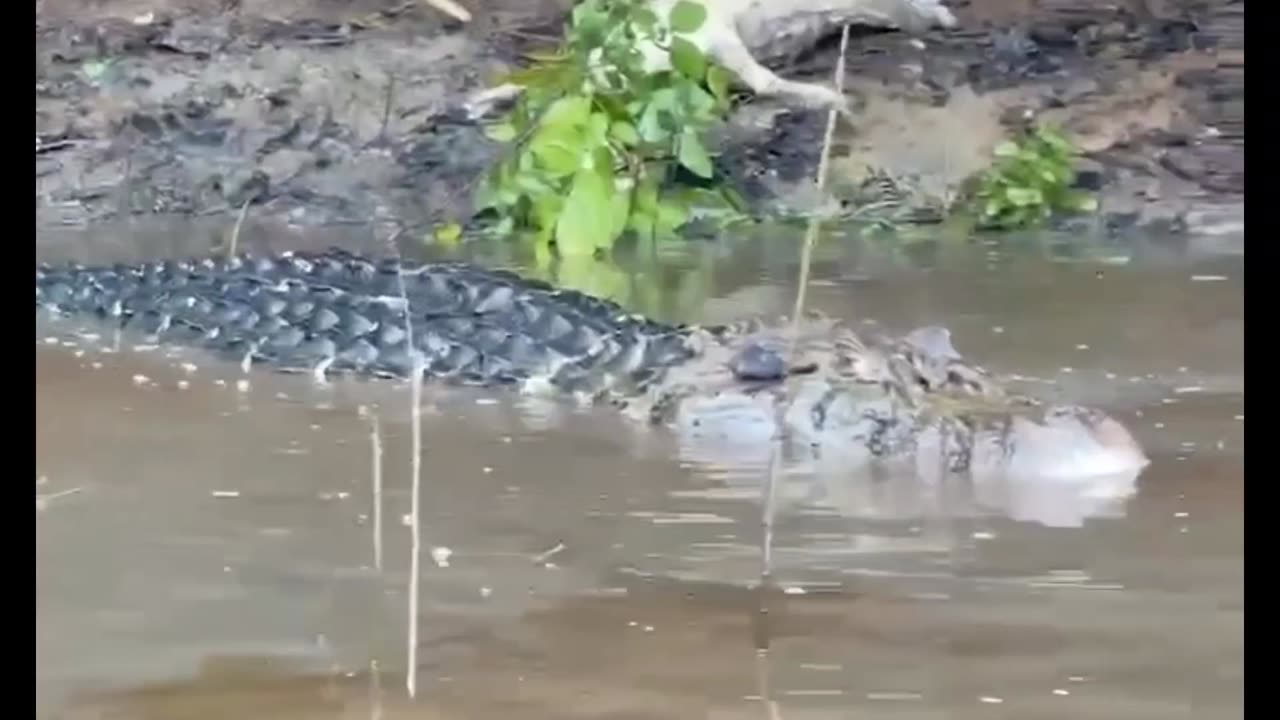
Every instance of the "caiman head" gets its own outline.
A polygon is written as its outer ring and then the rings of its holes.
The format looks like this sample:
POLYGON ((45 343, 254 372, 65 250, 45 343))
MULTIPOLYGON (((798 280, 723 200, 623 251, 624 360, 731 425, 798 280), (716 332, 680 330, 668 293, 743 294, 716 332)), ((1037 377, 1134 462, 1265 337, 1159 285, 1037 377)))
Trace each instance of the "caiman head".
POLYGON ((920 328, 902 336, 869 336, 824 318, 810 317, 800 324, 800 332, 791 343, 788 324, 749 323, 699 332, 694 360, 670 369, 647 392, 646 401, 635 406, 647 412, 651 421, 672 426, 684 437, 735 444, 767 442, 780 430, 789 447, 849 458, 852 467, 874 460, 914 465, 914 469, 1061 479, 1140 471, 1150 462, 1134 437, 1121 423, 1101 411, 1067 405, 1046 405, 1033 398, 1011 394, 993 374, 967 361, 953 346, 949 330, 936 326, 920 328))

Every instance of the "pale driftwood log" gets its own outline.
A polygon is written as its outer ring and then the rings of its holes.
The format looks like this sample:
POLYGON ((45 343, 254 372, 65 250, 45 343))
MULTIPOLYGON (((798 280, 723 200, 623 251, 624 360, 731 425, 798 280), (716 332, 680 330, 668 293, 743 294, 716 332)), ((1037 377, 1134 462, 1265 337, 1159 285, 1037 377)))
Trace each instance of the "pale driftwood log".
MULTIPOLYGON (((705 53, 732 73, 755 95, 778 98, 800 107, 844 110, 848 107, 843 93, 825 85, 793 81, 781 77, 765 66, 765 62, 799 53, 813 46, 823 37, 847 25, 889 28, 916 34, 938 27, 947 28, 956 26, 956 17, 938 0, 791 0, 785 3, 774 0, 701 0, 707 8, 707 22, 690 38, 705 53)), ((486 114, 496 105, 515 98, 522 90, 516 85, 506 84, 473 94, 465 105, 472 118, 486 114)), ((650 72, 669 68, 667 53, 652 45, 640 48, 650 72)), ((659 18, 665 18, 678 0, 650 0, 659 18)))

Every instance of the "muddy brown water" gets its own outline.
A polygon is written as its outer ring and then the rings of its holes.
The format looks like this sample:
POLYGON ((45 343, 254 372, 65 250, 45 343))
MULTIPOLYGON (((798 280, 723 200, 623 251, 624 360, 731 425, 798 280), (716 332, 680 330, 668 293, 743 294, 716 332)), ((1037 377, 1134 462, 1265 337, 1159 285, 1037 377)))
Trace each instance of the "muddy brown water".
MULTIPOLYGON (((391 383, 338 382, 318 389, 308 379, 220 366, 193 355, 78 340, 59 329, 37 328, 37 703, 42 718, 141 718, 1222 718, 1242 716, 1243 574, 1243 259, 1232 239, 1145 240, 1065 250, 1042 238, 1000 246, 915 244, 906 250, 862 240, 831 238, 819 252, 809 302, 827 312, 903 330, 923 322, 947 324, 961 350, 998 371, 1018 373, 1041 390, 1105 407, 1132 425, 1154 460, 1134 487, 923 488, 908 478, 836 477, 805 466, 788 466, 778 491, 773 594, 760 599, 760 487, 768 449, 744 447, 697 453, 658 433, 629 427, 608 411, 534 403, 492 392, 425 389, 423 535, 418 698, 404 692, 408 549, 407 392, 391 383), (380 504, 371 481, 371 425, 362 405, 378 416, 385 457, 380 504)), ((794 285, 794 237, 774 236, 673 253, 660 275, 689 290, 661 307, 688 320, 787 310, 794 285)), ((46 258, 194 252, 206 233, 172 227, 42 236, 37 246, 46 258)), ((249 241, 275 247, 332 241, 263 235, 249 241)))

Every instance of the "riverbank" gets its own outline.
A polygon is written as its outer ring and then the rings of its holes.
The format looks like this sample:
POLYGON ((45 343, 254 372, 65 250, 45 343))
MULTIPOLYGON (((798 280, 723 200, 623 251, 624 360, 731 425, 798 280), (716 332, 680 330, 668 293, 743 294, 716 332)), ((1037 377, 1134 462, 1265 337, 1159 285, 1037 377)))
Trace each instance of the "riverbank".
MULTIPOLYGON (((426 5, 362 0, 337 6, 317 0, 245 1, 213 7, 180 1, 105 0, 88 7, 76 0, 46 0, 37 6, 37 226, 79 225, 151 214, 237 217, 244 210, 258 222, 313 226, 386 224, 417 233, 439 222, 466 220, 474 181, 500 149, 460 112, 463 100, 515 63, 521 50, 552 43, 560 26, 559 3, 473 2, 474 21, 463 26, 426 5)), ((857 106, 852 127, 843 132, 833 167, 835 189, 847 202, 858 199, 869 177, 889 177, 910 191, 909 203, 933 205, 954 195, 961 180, 988 163, 993 146, 1030 115, 1061 124, 1087 153, 1080 182, 1099 191, 1106 227, 1156 226, 1174 232, 1238 232, 1243 220, 1243 3, 1218 0, 1121 3, 1107 8, 1063 0, 953 4, 960 27, 915 38, 897 32, 859 31, 851 44, 846 85, 857 106)), ((804 207, 826 115, 784 111, 760 100, 740 109, 720 160, 760 208, 804 207)), ((796 79, 829 79, 837 47, 829 42, 779 70, 796 79)))

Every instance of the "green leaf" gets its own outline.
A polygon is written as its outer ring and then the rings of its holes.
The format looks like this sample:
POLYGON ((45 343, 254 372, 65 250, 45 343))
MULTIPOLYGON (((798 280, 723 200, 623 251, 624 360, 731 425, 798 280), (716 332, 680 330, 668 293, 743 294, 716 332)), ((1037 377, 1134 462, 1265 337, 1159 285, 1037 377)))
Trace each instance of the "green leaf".
POLYGON ((1037 130, 1036 137, 1054 151, 1064 156, 1069 156, 1074 154, 1074 148, 1069 140, 1061 133, 1055 129, 1046 126, 1042 126, 1037 130))
POLYGON ((529 150, 544 170, 556 177, 565 177, 576 172, 581 163, 583 151, 581 134, 573 130, 552 126, 548 126, 539 131, 531 142, 529 150))
POLYGON ((1004 141, 997 145, 994 150, 994 156, 1002 158, 1009 158, 1016 157, 1019 152, 1019 148, 1016 143, 1009 141, 1004 141))
POLYGON ((701 28, 706 19, 707 13, 706 9, 701 3, 694 0, 680 0, 673 7, 669 16, 669 20, 672 30, 679 33, 692 33, 701 28))
POLYGON ((600 112, 595 112, 590 115, 587 126, 587 137, 592 147, 597 147, 605 145, 607 141, 610 122, 607 114, 600 112))
POLYGON ((512 184, 520 191, 531 196, 537 196, 545 194, 555 193, 557 189, 556 185, 550 183, 538 173, 521 173, 516 176, 512 184))
POLYGON ((657 25, 658 17, 651 9, 642 7, 633 10, 631 16, 633 23, 640 29, 646 32, 652 32, 653 28, 657 25))
POLYGON ((608 237, 609 245, 627 229, 632 206, 632 194, 628 192, 615 192, 612 197, 610 205, 611 221, 608 237))
POLYGON ((1093 196, 1085 194, 1080 194, 1073 197, 1071 201, 1071 208, 1079 212, 1086 213, 1092 213, 1097 211, 1099 206, 1097 198, 1093 196))
POLYGON ((659 234, 664 234, 673 232, 686 223, 690 215, 689 209, 682 203, 672 198, 662 198, 658 204, 655 222, 656 228, 659 234))
POLYGON ((708 123, 716 118, 717 112, 717 103, 714 97, 695 82, 686 80, 680 83, 677 89, 679 98, 685 109, 685 116, 699 122, 708 123))
POLYGON ((568 128, 583 125, 591 114, 591 98, 579 95, 572 95, 557 100, 548 108, 542 119, 541 124, 542 128, 568 128))
POLYGON ((503 122, 486 126, 485 133, 487 137, 498 142, 509 142, 515 139, 517 135, 514 125, 509 122, 503 122))
POLYGON ((616 121, 610 127, 610 135, 619 142, 626 146, 634 146, 640 144, 640 138, 634 125, 626 121, 616 121))
POLYGON ((652 101, 642 112, 637 128, 640 138, 649 143, 657 143, 667 139, 668 133, 661 121, 662 108, 652 101))
POLYGON ((676 70, 692 80, 701 81, 706 73, 707 62, 701 50, 691 42, 680 37, 672 38, 669 54, 672 65, 676 70))
POLYGON ((723 107, 727 107, 730 100, 729 90, 730 82, 730 74, 719 65, 713 64, 707 69, 706 76, 706 82, 709 89, 719 104, 723 107))
POLYGON ((540 242, 545 242, 551 239, 557 227, 557 219, 560 215, 564 202, 560 195, 544 195, 535 200, 531 209, 535 227, 538 231, 537 238, 540 242))
POLYGON ((558 218, 555 237, 559 251, 566 255, 583 255, 593 253, 601 239, 612 225, 611 200, 611 188, 607 186, 598 169, 584 168, 575 175, 573 186, 558 218))
POLYGON ((460 238, 462 233, 462 229, 460 225, 456 223, 449 223, 437 227, 434 232, 434 236, 437 242, 446 245, 455 245, 460 238))
POLYGON ((1006 191, 1005 196, 1008 202, 1015 206, 1023 208, 1043 204, 1044 200, 1043 194, 1040 189, 1036 188, 1022 187, 1009 187, 1006 191))
POLYGON ((993 197, 986 202, 983 208, 983 217, 988 219, 993 218, 1001 214, 1005 209, 1005 203, 999 198, 993 197))
POLYGON ((700 177, 707 179, 712 178, 713 172, 711 159, 696 133, 690 128, 686 128, 681 135, 678 159, 679 163, 691 172, 700 177))
POLYGON ((655 222, 655 215, 653 211, 644 211, 633 209, 627 223, 627 228, 634 232, 639 238, 647 238, 654 234, 656 225, 655 222))

